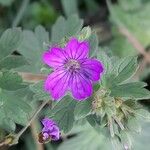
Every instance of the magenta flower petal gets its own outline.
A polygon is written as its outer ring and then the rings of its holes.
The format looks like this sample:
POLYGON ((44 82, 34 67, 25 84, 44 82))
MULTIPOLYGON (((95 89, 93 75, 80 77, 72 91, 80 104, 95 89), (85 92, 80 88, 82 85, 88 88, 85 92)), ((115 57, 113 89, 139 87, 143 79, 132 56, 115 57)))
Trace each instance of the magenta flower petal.
POLYGON ((70 81, 70 86, 73 97, 77 100, 85 100, 87 98, 91 96, 92 92, 92 85, 91 81, 86 78, 85 79, 83 75, 79 73, 79 74, 74 75, 74 76, 70 81))
POLYGON ((44 88, 46 91, 50 93, 54 100, 58 100, 60 97, 64 96, 68 88, 69 76, 70 78, 69 73, 70 72, 66 72, 63 70, 59 70, 61 71, 56 71, 49 75, 46 81, 45 80, 44 88))
POLYGON ((100 76, 104 69, 103 70, 102 62, 101 64, 98 60, 94 59, 82 59, 84 60, 80 60, 82 68, 82 72, 84 75, 86 77, 92 80, 93 81, 98 81, 100 78, 100 76))
POLYGON ((46 128, 52 127, 50 126, 56 123, 52 120, 48 118, 44 118, 42 121, 43 126, 46 128))
POLYGON ((67 55, 68 53, 69 58, 78 59, 87 58, 88 56, 89 49, 89 45, 88 42, 84 41, 85 42, 78 42, 78 40, 74 38, 70 40, 67 44, 65 48, 67 55))
POLYGON ((42 133, 44 142, 45 141, 48 140, 50 137, 50 139, 56 141, 54 140, 59 140, 60 136, 60 132, 59 128, 55 122, 51 119, 47 118, 45 118, 41 121, 43 125, 42 133))
POLYGON ((50 133, 51 137, 54 141, 59 140, 60 136, 60 132, 57 131, 59 131, 59 127, 58 126, 54 126, 52 132, 50 133))
POLYGON ((68 53, 69 58, 74 58, 75 54, 76 56, 76 51, 78 48, 78 46, 79 44, 77 39, 74 38, 70 40, 67 44, 65 48, 67 55, 68 53))
POLYGON ((60 48, 56 47, 52 47, 51 49, 50 47, 50 50, 44 53, 43 56, 43 62, 51 67, 55 67, 53 68, 57 67, 62 66, 65 60, 66 60, 64 51, 60 48))

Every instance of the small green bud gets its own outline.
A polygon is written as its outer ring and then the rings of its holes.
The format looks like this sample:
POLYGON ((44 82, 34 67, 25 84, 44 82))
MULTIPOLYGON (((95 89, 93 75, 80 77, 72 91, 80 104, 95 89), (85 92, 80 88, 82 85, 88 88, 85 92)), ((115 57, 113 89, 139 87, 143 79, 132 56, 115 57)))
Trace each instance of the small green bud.
POLYGON ((81 31, 77 37, 79 40, 79 41, 83 41, 89 38, 91 34, 91 29, 88 25, 87 27, 84 27, 81 31))
POLYGON ((119 98, 115 98, 115 104, 116 108, 118 108, 122 105, 123 101, 123 100, 119 98))

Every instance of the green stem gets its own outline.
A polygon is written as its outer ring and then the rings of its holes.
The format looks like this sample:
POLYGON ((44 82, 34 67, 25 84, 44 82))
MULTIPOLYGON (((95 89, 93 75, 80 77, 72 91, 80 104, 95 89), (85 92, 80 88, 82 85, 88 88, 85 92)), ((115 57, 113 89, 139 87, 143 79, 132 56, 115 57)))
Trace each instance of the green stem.
POLYGON ((27 124, 19 133, 14 135, 10 135, 6 136, 4 141, 0 142, 0 147, 6 145, 12 146, 13 145, 17 144, 19 139, 26 130, 31 124, 35 119, 43 108, 49 101, 46 101, 42 103, 32 116, 28 123, 27 124))
POLYGON ((27 125, 16 135, 16 139, 19 139, 20 137, 26 130, 31 124, 33 120, 34 120, 43 108, 48 102, 49 101, 45 101, 45 103, 44 101, 33 115, 27 125))

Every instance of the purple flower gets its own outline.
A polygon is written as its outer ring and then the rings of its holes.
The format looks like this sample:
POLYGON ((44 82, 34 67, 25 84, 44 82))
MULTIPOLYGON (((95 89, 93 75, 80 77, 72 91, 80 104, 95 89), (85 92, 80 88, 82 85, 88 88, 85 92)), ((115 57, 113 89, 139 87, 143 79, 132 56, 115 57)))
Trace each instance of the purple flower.
POLYGON ((66 92, 69 91, 72 93, 74 99, 79 100, 84 100, 92 95, 92 82, 98 81, 100 78, 100 76, 103 71, 103 67, 101 63, 97 60, 88 58, 89 48, 89 44, 87 41, 79 42, 76 38, 72 38, 66 45, 64 48, 56 47, 57 46, 51 47, 48 51, 44 53, 43 58, 44 63, 48 65, 53 68, 54 72, 49 75, 48 76, 45 82, 44 86, 44 90, 50 94, 54 100, 57 100, 64 96, 65 96, 66 92))
POLYGON ((52 140, 56 141, 59 140, 60 136, 60 132, 59 128, 56 123, 52 120, 48 118, 45 118, 41 121, 43 125, 44 126, 42 130, 42 137, 44 141, 49 140, 49 139, 52 140))

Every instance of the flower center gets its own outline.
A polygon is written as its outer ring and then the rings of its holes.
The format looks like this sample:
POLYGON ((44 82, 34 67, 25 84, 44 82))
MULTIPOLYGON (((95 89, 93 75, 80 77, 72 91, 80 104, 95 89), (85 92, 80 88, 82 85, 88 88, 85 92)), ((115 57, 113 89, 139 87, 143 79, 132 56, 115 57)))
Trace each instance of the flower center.
POLYGON ((79 70, 80 69, 80 65, 78 61, 73 59, 70 59, 70 61, 69 59, 65 65, 66 69, 72 72, 75 72, 79 70))

